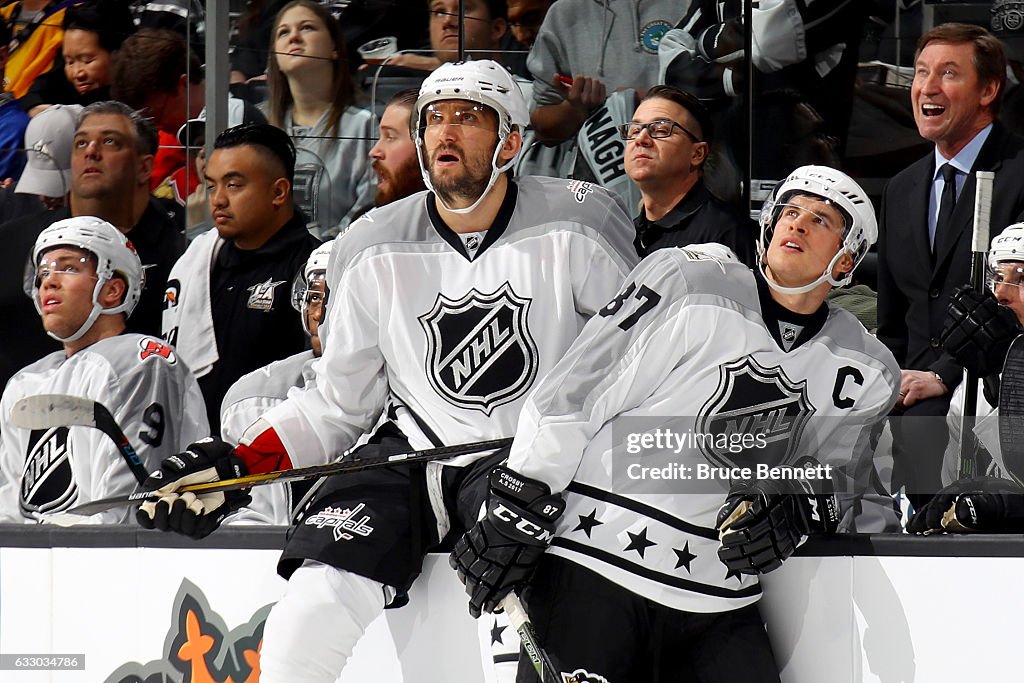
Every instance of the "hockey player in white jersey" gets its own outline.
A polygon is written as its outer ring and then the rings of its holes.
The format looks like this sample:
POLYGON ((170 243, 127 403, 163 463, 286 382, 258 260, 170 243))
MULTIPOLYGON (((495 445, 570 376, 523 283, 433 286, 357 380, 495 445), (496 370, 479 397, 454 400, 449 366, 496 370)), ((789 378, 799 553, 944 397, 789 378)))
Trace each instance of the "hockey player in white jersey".
MULTIPOLYGON (((26 277, 26 292, 33 299, 48 335, 63 343, 63 348, 24 368, 9 381, 0 402, 0 521, 9 522, 46 521, 48 513, 58 513, 91 500, 136 491, 140 485, 112 441, 100 430, 79 426, 35 430, 22 429, 8 422, 13 405, 21 398, 41 394, 68 394, 98 401, 110 410, 147 468, 156 468, 162 460, 209 431, 198 383, 172 349, 157 338, 125 333, 125 321, 138 302, 144 281, 143 268, 133 246, 118 229, 96 217, 81 216, 58 221, 41 232, 32 249, 32 267, 26 277)), ((121 523, 131 518, 119 508, 81 520, 88 523, 121 523)))
POLYGON ((1020 473, 1007 466, 1002 450, 1003 435, 999 432, 1011 425, 1001 425, 999 402, 1003 367, 1010 345, 1024 330, 1024 223, 1014 223, 992 239, 988 255, 988 289, 979 291, 969 286, 958 289, 951 298, 942 338, 945 350, 983 382, 976 411, 978 420, 973 430, 983 451, 976 463, 985 465, 984 476, 960 478, 962 429, 966 382, 960 383, 954 392, 947 417, 950 439, 944 455, 942 471, 943 488, 913 515, 907 526, 908 532, 929 534, 947 532, 1024 533, 1024 490, 1020 485, 1020 473))
MULTIPOLYGON (((509 590, 530 583, 523 596, 542 642, 564 673, 586 681, 779 681, 778 673, 756 604, 760 596, 757 574, 778 567, 805 536, 837 528, 880 531, 898 524, 891 497, 871 492, 864 481, 873 471, 867 438, 896 402, 900 373, 892 355, 848 313, 824 304, 828 290, 846 283, 878 234, 873 209, 864 191, 847 176, 828 167, 800 167, 778 186, 762 214, 757 274, 745 267, 721 244, 661 250, 645 258, 629 276, 623 289, 586 327, 558 366, 539 383, 524 407, 507 465, 493 470, 486 514, 457 544, 451 560, 468 587, 471 612, 492 611, 509 590), (802 480, 774 481, 758 478, 759 462, 794 475, 794 465, 829 465, 833 481, 806 491, 802 480), (690 437, 658 452, 651 441, 659 430, 690 437), (735 437, 764 437, 737 448, 735 437), (706 478, 713 472, 725 480, 719 484, 706 478)), ((518 681, 536 681, 533 671, 521 664, 518 681)))
MULTIPOLYGON (((310 255, 300 275, 293 284, 292 303, 301 316, 304 329, 309 336, 311 348, 260 368, 242 377, 231 386, 223 400, 221 410, 221 436, 223 441, 237 444, 246 428, 270 409, 284 400, 291 389, 311 386, 315 379, 312 362, 323 354, 319 331, 327 296, 326 277, 327 267, 334 240, 319 245, 310 255)), ((254 488, 251 492, 252 502, 225 520, 226 524, 260 524, 287 525, 291 523, 291 512, 296 501, 293 496, 295 484, 281 483, 254 488)))
MULTIPOLYGON (((295 392, 250 427, 237 446, 197 444, 180 467, 164 462, 169 482, 162 525, 177 530, 176 518, 175 478, 215 477, 211 464, 240 456, 252 472, 323 463, 345 451, 385 413, 390 420, 366 448, 401 451, 512 436, 525 398, 537 380, 553 367, 585 324, 617 290, 636 261, 631 220, 617 199, 602 188, 562 179, 508 176, 530 116, 512 75, 490 59, 443 65, 424 81, 415 108, 417 153, 428 190, 370 211, 338 239, 328 269, 329 302, 323 327, 324 356, 316 362, 315 388, 295 392)), ((501 452, 459 456, 444 462, 375 470, 335 477, 322 488, 293 531, 278 568, 290 585, 267 619, 261 656, 262 682, 334 681, 367 625, 418 576, 424 554, 453 540, 477 518, 490 469, 505 456, 501 452)), ((190 515, 215 519, 230 502, 214 500, 190 515)))

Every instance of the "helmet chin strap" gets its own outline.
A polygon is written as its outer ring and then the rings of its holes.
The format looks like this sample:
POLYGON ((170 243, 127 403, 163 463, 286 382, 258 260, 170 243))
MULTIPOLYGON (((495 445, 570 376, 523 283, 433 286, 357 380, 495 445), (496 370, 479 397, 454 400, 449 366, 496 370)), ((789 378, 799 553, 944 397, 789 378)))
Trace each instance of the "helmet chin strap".
POLYGON ((796 295, 810 292, 826 282, 830 283, 833 288, 843 286, 849 283, 852 277, 852 271, 845 274, 839 281, 832 278, 831 274, 841 258, 845 254, 845 250, 839 249, 820 277, 807 284, 795 287, 787 287, 776 282, 768 272, 766 258, 758 254, 759 265, 758 269, 768 285, 774 290, 782 294, 791 295, 796 295))
POLYGON ((417 154, 420 160, 421 174, 426 186, 435 196, 445 210, 452 213, 461 214, 467 214, 476 209, 493 188, 500 174, 511 168, 515 161, 515 157, 502 166, 498 166, 498 157, 509 135, 500 137, 493 153, 491 163, 492 170, 488 182, 480 196, 469 206, 464 208, 454 208, 449 206, 436 191, 431 182, 425 161, 425 154, 422 149, 422 141, 417 146, 417 154))
MULTIPOLYGON (((47 329, 48 336, 62 343, 68 343, 76 341, 85 335, 97 320, 101 314, 113 314, 121 312, 122 307, 118 307, 108 310, 101 307, 98 300, 100 293, 108 278, 99 277, 92 293, 92 301, 93 305, 89 315, 80 327, 72 334, 66 337, 62 337, 47 329)), ((39 303, 38 290, 35 299, 36 308, 41 312, 41 307, 39 303)))

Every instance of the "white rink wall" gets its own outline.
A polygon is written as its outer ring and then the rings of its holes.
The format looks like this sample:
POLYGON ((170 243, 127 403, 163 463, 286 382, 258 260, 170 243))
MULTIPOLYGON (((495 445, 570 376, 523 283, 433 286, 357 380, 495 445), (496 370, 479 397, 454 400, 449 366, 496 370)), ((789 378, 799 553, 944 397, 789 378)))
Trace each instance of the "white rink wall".
MULTIPOLYGON (((60 530, 0 528, 0 654, 85 654, 85 671, 0 670, 3 683, 256 683, 255 653, 266 614, 286 585, 274 572, 282 530, 223 530, 198 545, 174 537, 128 529, 60 530)), ((876 536, 811 543, 765 581, 764 611, 785 683, 1024 681, 1024 666, 1019 665, 1019 616, 1024 610, 1024 537, 918 538, 876 536)), ((386 611, 359 645, 340 683, 485 683, 475 622, 467 615, 462 588, 442 555, 431 555, 405 609, 386 611)))

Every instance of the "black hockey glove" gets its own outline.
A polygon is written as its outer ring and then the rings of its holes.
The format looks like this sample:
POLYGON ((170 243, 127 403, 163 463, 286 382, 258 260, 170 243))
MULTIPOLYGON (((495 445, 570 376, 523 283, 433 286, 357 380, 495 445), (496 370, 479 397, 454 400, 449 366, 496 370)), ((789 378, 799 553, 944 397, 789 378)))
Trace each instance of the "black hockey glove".
POLYGON ((189 445, 186 451, 170 456, 162 461, 160 469, 152 473, 142 487, 153 490, 162 495, 158 501, 143 503, 136 513, 137 522, 145 528, 176 532, 197 539, 203 538, 216 529, 227 515, 251 502, 248 492, 239 490, 198 494, 187 492, 182 494, 174 493, 181 486, 244 476, 248 473, 244 462, 234 455, 232 446, 218 439, 206 438, 189 445))
POLYGON ((483 612, 492 612, 509 592, 528 581, 553 536, 554 523, 563 512, 565 504, 561 496, 552 494, 546 484, 520 475, 504 466, 498 466, 489 476, 490 487, 485 516, 458 541, 450 557, 450 565, 456 569, 469 597, 469 611, 476 618, 483 612))
POLYGON ((808 536, 833 533, 838 526, 839 514, 838 504, 833 494, 814 493, 806 482, 796 479, 743 481, 733 485, 717 515, 716 526, 720 533, 719 559, 732 571, 742 574, 764 574, 778 568, 808 536))
POLYGON ((959 480, 942 489, 911 518, 907 526, 907 531, 914 534, 955 533, 1024 533, 1024 490, 1016 483, 1010 480, 987 476, 959 480))
POLYGON ((949 302, 946 322, 940 339, 945 350, 960 364, 980 377, 1000 372, 1010 345, 1015 338, 1024 331, 1013 312, 1008 308, 999 304, 994 297, 986 291, 981 292, 970 287, 961 287, 955 291, 949 302))

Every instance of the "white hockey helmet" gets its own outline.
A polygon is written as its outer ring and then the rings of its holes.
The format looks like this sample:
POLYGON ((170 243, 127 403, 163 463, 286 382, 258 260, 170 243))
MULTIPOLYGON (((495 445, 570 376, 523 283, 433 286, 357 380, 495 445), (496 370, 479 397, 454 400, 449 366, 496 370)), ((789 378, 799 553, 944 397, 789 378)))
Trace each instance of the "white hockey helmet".
POLYGON ((516 157, 498 167, 498 156, 507 138, 514 128, 522 134, 530 120, 526 99, 514 77, 503 66, 492 60, 482 59, 462 62, 443 64, 432 72, 422 83, 414 108, 416 149, 422 177, 427 188, 433 191, 426 162, 423 137, 425 108, 433 102, 456 99, 475 102, 493 109, 498 117, 498 140, 492 159, 492 173, 484 192, 470 207, 459 209, 445 208, 455 213, 467 213, 473 210, 492 188, 499 175, 514 166, 516 157))
MULTIPOLYGON (((308 324, 307 310, 309 305, 307 294, 311 283, 322 280, 326 280, 326 275, 330 256, 336 240, 332 239, 318 246, 310 255, 302 270, 293 282, 291 301, 293 308, 300 312, 304 329, 307 334, 311 334, 308 324)), ((324 288, 325 300, 326 305, 326 287, 324 288)))
POLYGON ((772 288, 784 294, 799 294, 813 290, 824 282, 828 282, 834 287, 848 285, 852 279, 852 273, 863 260, 871 246, 877 241, 878 228, 873 206, 866 192, 848 175, 830 167, 811 165, 797 168, 784 180, 776 186, 760 213, 760 235, 757 247, 757 261, 758 269, 772 288), (766 256, 776 223, 784 206, 796 195, 811 195, 821 198, 837 209, 844 219, 843 243, 820 277, 808 284, 797 287, 785 287, 773 281, 766 271, 766 256), (831 273, 843 254, 849 254, 854 261, 853 268, 839 280, 834 280, 831 273))
POLYGON ((988 266, 994 270, 997 264, 1008 261, 1019 262, 1024 262, 1024 223, 1016 223, 1006 227, 999 235, 992 238, 990 249, 988 253, 988 266))
POLYGON ((37 238, 31 254, 31 286, 26 288, 37 309, 41 312, 38 294, 39 281, 35 271, 44 253, 59 247, 71 247, 85 250, 97 258, 96 270, 98 278, 92 294, 92 309, 87 319, 77 331, 68 337, 61 338, 49 331, 50 336, 62 342, 76 341, 90 329, 100 314, 112 315, 122 313, 129 317, 139 301, 145 282, 145 274, 139 257, 134 247, 121 231, 106 221, 93 216, 79 216, 57 221, 42 231, 37 238), (112 308, 102 308, 98 301, 103 285, 117 274, 126 281, 126 292, 122 303, 112 308))

